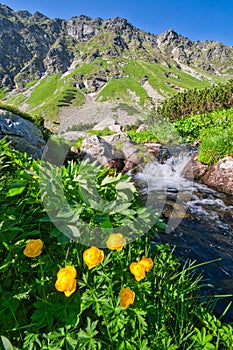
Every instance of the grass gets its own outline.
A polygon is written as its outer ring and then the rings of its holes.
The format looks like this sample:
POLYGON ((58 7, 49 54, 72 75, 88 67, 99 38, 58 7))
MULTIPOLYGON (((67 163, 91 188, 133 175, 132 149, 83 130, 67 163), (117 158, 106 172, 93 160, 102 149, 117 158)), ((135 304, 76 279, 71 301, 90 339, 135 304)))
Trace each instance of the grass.
POLYGON ((14 104, 19 105, 25 101, 28 105, 27 111, 35 113, 41 115, 44 119, 48 119, 52 121, 57 121, 59 110, 60 107, 73 105, 74 106, 80 106, 84 104, 85 98, 83 94, 78 90, 72 86, 72 82, 69 77, 61 79, 61 74, 57 74, 53 75, 49 75, 44 77, 40 82, 34 89, 28 99, 22 93, 10 99, 9 101, 14 104))
POLYGON ((112 100, 114 101, 119 100, 123 102, 128 103, 133 100, 139 100, 139 105, 143 106, 148 97, 147 93, 146 92, 142 87, 135 79, 130 77, 131 78, 126 78, 114 79, 110 80, 98 95, 98 100, 101 101, 105 101, 112 100), (135 97, 131 95, 135 93, 135 97))
POLYGON ((233 129, 231 128, 232 129, 227 129, 223 132, 218 132, 217 129, 212 129, 212 133, 208 137, 204 137, 200 145, 200 151, 198 157, 199 161, 208 165, 211 165, 216 163, 221 159, 228 155, 233 157, 233 129))
POLYGON ((164 94, 164 92, 168 94, 173 94, 177 91, 167 85, 165 81, 170 82, 174 85, 184 89, 189 88, 202 88, 206 86, 210 86, 210 81, 203 79, 201 80, 193 77, 183 72, 179 69, 172 66, 168 68, 160 64, 144 62, 145 61, 134 61, 130 60, 132 61, 128 61, 128 64, 124 66, 123 70, 125 74, 127 74, 139 80, 144 76, 148 76, 148 80, 151 85, 154 89, 160 93, 164 94), (172 76, 165 78, 164 74, 171 72, 175 74, 179 77, 178 79, 172 76))
POLYGON ((135 187, 126 175, 108 176, 106 168, 94 167, 87 162, 81 163, 70 163, 61 169, 49 163, 43 164, 13 150, 3 139, 0 143, 0 175, 1 181, 0 204, 0 270, 0 320, 1 334, 12 343, 14 350, 43 349, 71 350, 84 349, 180 350, 215 349, 228 350, 232 347, 233 331, 232 325, 223 323, 213 315, 214 302, 206 300, 202 295, 202 278, 196 272, 197 265, 189 261, 183 265, 174 255, 169 245, 151 244, 150 239, 166 228, 157 214, 142 207, 135 187), (112 225, 116 225, 121 244, 114 247, 116 237, 110 238, 112 225), (99 239, 105 242, 107 237, 109 243, 99 248, 90 249, 91 242, 99 239), (141 230, 147 221, 150 228, 146 235, 141 230), (98 196, 102 198, 102 209, 95 200, 98 196), (131 225, 127 229, 122 231, 122 225, 131 225), (78 239, 80 233, 86 244, 78 239), (70 211, 64 210, 68 202, 70 211), (138 216, 142 221, 133 222, 138 216), (29 246, 33 247, 28 256, 29 246), (94 186, 90 186, 90 180, 94 182, 94 186), (87 204, 87 197, 92 205, 87 204), (151 218, 155 224, 151 226, 151 218), (100 228, 98 236, 96 228, 100 228))
POLYGON ((177 132, 181 135, 183 142, 192 142, 195 140, 201 140, 200 151, 198 159, 202 162, 208 165, 211 165, 217 162, 222 158, 227 155, 233 155, 233 108, 226 110, 222 110, 178 119, 172 125, 176 128, 177 132))

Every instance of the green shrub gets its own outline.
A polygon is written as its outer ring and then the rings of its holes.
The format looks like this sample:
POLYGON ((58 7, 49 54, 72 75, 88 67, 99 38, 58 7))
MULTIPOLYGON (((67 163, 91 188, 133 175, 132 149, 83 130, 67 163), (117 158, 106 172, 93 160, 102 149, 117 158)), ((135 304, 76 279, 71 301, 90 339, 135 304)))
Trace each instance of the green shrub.
MULTIPOLYGON (((228 130, 230 131, 225 131, 224 133, 214 134, 214 136, 209 136, 211 135, 206 136, 202 141, 200 147, 200 152, 198 158, 199 161, 208 165, 211 165, 218 162, 220 159, 227 155, 229 155, 233 156, 233 134, 232 130, 228 130)), ((216 130, 213 131, 216 132, 216 130)))
POLYGON ((233 109, 228 109, 230 110, 214 111, 214 112, 191 116, 187 117, 183 117, 175 121, 173 124, 182 138, 184 142, 192 142, 198 139, 202 140, 205 136, 209 135, 218 134, 219 132, 223 132, 228 128, 233 126, 233 109))

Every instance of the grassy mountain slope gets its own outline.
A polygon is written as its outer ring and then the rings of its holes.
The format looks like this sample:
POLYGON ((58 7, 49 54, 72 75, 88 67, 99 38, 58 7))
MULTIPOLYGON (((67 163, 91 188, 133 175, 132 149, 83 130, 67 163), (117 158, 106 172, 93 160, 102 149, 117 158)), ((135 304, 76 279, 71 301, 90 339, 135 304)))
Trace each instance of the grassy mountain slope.
POLYGON ((100 103, 111 102, 114 108, 121 103, 125 103, 141 110, 151 108, 160 104, 161 100, 186 89, 201 89, 228 80, 232 75, 233 48, 213 41, 199 42, 193 42, 171 30, 165 32, 159 35, 150 34, 136 28, 123 18, 114 18, 106 20, 84 16, 74 17, 67 21, 59 19, 52 20, 38 12, 32 15, 27 11, 15 11, 4 5, 0 5, 0 72, 0 95, 5 102, 13 104, 25 111, 39 115, 51 123, 57 123, 71 107, 72 113, 77 114, 76 123, 80 122, 77 111, 86 108, 91 99, 97 110, 100 103))

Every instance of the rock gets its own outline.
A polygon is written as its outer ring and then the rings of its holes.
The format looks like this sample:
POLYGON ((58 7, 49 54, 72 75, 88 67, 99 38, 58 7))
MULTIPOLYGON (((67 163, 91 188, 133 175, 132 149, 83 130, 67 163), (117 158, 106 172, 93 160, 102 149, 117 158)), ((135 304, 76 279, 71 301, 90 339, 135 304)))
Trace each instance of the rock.
POLYGON ((137 129, 136 131, 137 133, 140 132, 148 130, 148 126, 145 124, 141 124, 137 129))
POLYGON ((187 178, 193 180, 199 180, 203 177, 206 172, 208 168, 208 166, 198 161, 198 155, 196 152, 191 158, 187 165, 186 165, 182 171, 182 175, 187 178))
POLYGON ((96 161, 104 166, 108 166, 119 171, 125 172, 132 169, 135 166, 144 162, 153 160, 154 158, 147 150, 143 145, 134 144, 130 139, 128 135, 124 133, 117 134, 101 137, 95 136, 87 137, 83 140, 81 148, 81 157, 82 159, 86 157, 90 158, 91 161, 96 161))
POLYGON ((60 138, 61 136, 64 140, 68 141, 72 141, 70 142, 78 140, 79 138, 83 138, 87 136, 88 135, 84 132, 80 131, 70 131, 60 134, 60 138))
POLYGON ((119 133, 123 131, 124 131, 124 127, 116 122, 113 118, 105 118, 92 128, 94 129, 92 130, 103 130, 107 128, 111 131, 119 133))
POLYGON ((217 163, 211 166, 205 174, 202 179, 203 183, 204 183, 209 186, 211 186, 222 192, 232 194, 233 196, 233 157, 229 156, 226 156, 226 157, 222 159, 217 163))
POLYGON ((73 59, 73 54, 71 53, 66 49, 65 49, 63 44, 61 41, 60 45, 55 48, 54 47, 49 50, 43 62, 46 70, 49 74, 55 74, 60 72, 62 73, 66 72, 71 63, 73 59))
POLYGON ((161 152, 162 144, 156 143, 144 143, 144 146, 147 147, 148 152, 152 154, 158 158, 159 158, 160 152, 161 152))
POLYGON ((87 137, 83 140, 81 148, 81 152, 85 154, 85 157, 90 159, 91 162, 97 161, 99 163, 105 166, 108 166, 109 162, 109 160, 114 159, 116 158, 112 152, 112 148, 110 144, 109 144, 102 138, 95 135, 92 136, 88 137, 87 137))
POLYGON ((190 179, 198 181, 214 188, 218 191, 223 192, 229 194, 233 194, 233 157, 227 156, 222 159, 217 163, 209 167, 206 165, 198 161, 198 154, 194 154, 191 159, 188 163, 184 168, 182 172, 182 175, 190 179))
POLYGON ((9 113, 5 113, 7 114, 0 115, 0 140, 7 135, 7 140, 11 141, 12 147, 21 152, 26 152, 35 159, 40 159, 41 157, 46 143, 40 130, 36 125, 31 122, 20 117, 9 113))

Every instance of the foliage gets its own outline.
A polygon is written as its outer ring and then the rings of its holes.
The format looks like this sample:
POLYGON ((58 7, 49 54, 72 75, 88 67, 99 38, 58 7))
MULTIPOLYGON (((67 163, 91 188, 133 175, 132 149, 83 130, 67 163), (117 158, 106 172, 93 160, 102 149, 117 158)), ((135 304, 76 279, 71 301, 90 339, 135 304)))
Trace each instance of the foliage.
POLYGON ((218 134, 223 132, 227 129, 233 127, 233 108, 226 110, 215 111, 208 113, 196 115, 192 115, 188 117, 183 117, 178 119, 172 123, 177 130, 181 137, 184 142, 192 142, 199 139, 200 140, 209 135, 218 134))
POLYGON ((233 106, 233 80, 230 80, 226 83, 221 83, 215 86, 209 87, 202 89, 192 89, 186 90, 175 95, 169 98, 164 101, 161 107, 158 107, 158 113, 162 115, 163 117, 172 121, 176 120, 182 116, 188 116, 191 114, 202 114, 206 112, 210 112, 216 110, 227 109, 233 106))
POLYGON ((211 165, 217 162, 222 158, 227 155, 233 155, 233 109, 232 109, 218 111, 187 117, 180 118, 173 123, 179 134, 181 135, 184 142, 192 142, 195 140, 200 140, 201 142, 199 149, 200 153, 199 152, 198 160, 208 165, 211 165))
MULTIPOLYGON (((57 349, 61 350, 90 349, 136 349, 187 350, 216 348, 226 350, 231 349, 233 338, 233 330, 231 325, 224 325, 210 313, 211 307, 206 304, 200 294, 200 286, 201 277, 194 275, 195 265, 189 262, 182 266, 168 245, 152 245, 146 235, 139 236, 132 242, 119 251, 103 248, 102 258, 92 267, 88 267, 83 259, 83 254, 90 245, 83 246, 77 238, 64 235, 55 222, 50 221, 50 210, 57 210, 58 223, 63 206, 59 199, 59 191, 64 193, 69 206, 76 209, 76 219, 69 218, 69 222, 77 228, 85 221, 88 225, 88 235, 92 234, 91 227, 97 226, 107 229, 111 228, 106 223, 112 222, 120 228, 124 216, 140 215, 143 211, 136 191, 127 176, 106 176, 107 169, 99 168, 95 172, 89 163, 77 164, 69 163, 67 167, 58 168, 51 164, 43 164, 13 150, 3 139, 0 143, 0 223, 1 227, 0 236, 0 315, 1 341, 11 349, 11 342, 15 350, 57 349), (102 216, 91 201, 96 195, 95 188, 107 207, 115 198, 124 198, 129 208, 102 216), (72 279, 72 293, 66 295, 57 288, 56 277, 61 278, 62 269, 71 265, 74 272, 72 279), (143 260, 143 255, 153 261, 142 280, 136 281, 129 268, 131 263, 143 260), (43 246, 41 254, 30 258, 24 254, 26 246, 31 239, 42 240, 43 246), (121 288, 130 289, 136 296, 123 308, 120 303, 121 288), (47 190, 48 205, 45 211, 42 199, 47 190), (94 182, 94 189, 88 183, 90 176, 94 182), (61 189, 55 179, 60 176, 61 189), (50 186, 54 197, 49 196, 50 186), (49 182, 43 182, 47 175, 49 182), (44 190, 41 181, 46 185, 44 190), (89 203, 84 202, 89 198, 89 203)), ((162 224, 158 219, 154 228, 149 233, 153 236, 162 224)))
POLYGON ((133 130, 130 130, 126 132, 130 137, 133 142, 140 143, 154 142, 158 142, 159 140, 155 134, 155 133, 150 130, 141 131, 137 132, 133 130))
POLYGON ((233 134, 232 129, 230 129, 222 133, 212 134, 214 136, 209 135, 203 139, 200 145, 200 152, 198 156, 199 161, 208 165, 211 165, 216 163, 226 155, 233 156, 233 134))
POLYGON ((112 131, 107 127, 106 127, 102 130, 98 130, 90 129, 85 131, 90 135, 105 136, 112 135, 116 133, 117 132, 112 131))
POLYGON ((25 95, 21 97, 19 101, 17 96, 13 97, 8 100, 10 103, 17 104, 21 104, 22 102, 26 102, 28 106, 27 111, 32 111, 37 113, 42 118, 47 120, 56 121, 58 116, 59 111, 59 107, 72 105, 73 106, 79 106, 84 104, 85 98, 83 94, 75 87, 71 84, 73 83, 69 77, 62 77, 60 73, 56 73, 58 74, 44 76, 34 88, 32 92, 29 97, 25 95))
POLYGON ((177 130, 173 124, 163 118, 157 113, 153 110, 146 118, 146 130, 142 131, 136 131, 137 127, 135 126, 129 127, 126 132, 130 137, 132 141, 139 143, 154 142, 158 142, 164 144, 172 143, 175 144, 180 142, 181 138, 177 130))

